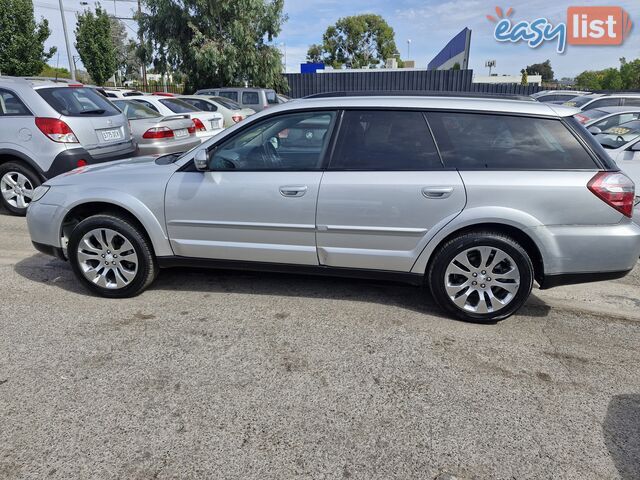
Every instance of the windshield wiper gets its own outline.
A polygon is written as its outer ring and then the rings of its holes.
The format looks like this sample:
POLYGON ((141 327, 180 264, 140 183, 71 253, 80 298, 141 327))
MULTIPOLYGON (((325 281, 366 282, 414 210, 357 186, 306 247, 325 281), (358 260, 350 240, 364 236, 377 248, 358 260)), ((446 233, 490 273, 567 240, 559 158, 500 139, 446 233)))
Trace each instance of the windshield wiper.
POLYGON ((81 115, 88 114, 101 114, 105 113, 105 110, 103 109, 94 109, 92 110, 85 110, 80 112, 81 115))

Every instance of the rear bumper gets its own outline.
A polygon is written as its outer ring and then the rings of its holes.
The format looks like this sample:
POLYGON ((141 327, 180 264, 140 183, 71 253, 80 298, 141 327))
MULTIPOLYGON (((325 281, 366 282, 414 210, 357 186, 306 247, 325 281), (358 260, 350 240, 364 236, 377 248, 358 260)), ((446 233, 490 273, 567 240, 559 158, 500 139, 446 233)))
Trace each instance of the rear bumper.
POLYGON ((135 156, 135 144, 131 143, 130 147, 126 149, 120 150, 114 154, 102 155, 93 155, 83 148, 75 148, 66 150, 59 153, 53 161, 49 169, 44 173, 44 177, 48 179, 77 168, 79 161, 84 160, 89 165, 127 158, 135 156))
POLYGON ((138 143, 137 156, 156 155, 161 155, 173 153, 184 152, 202 143, 200 139, 195 137, 192 139, 178 143, 170 142, 164 142, 167 144, 155 143, 151 143, 147 144, 143 143, 138 143))

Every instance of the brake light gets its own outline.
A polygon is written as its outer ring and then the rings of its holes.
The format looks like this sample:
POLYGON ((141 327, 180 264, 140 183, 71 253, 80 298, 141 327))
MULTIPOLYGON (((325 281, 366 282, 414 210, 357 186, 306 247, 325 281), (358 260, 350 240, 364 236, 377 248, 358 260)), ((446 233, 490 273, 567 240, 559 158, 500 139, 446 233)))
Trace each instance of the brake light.
POLYGON ((174 136, 174 131, 167 127, 154 127, 149 129, 143 134, 142 138, 147 139, 152 139, 173 138, 174 136))
POLYGON ((197 118, 193 118, 192 120, 196 129, 201 132, 204 131, 206 131, 206 129, 203 123, 197 118))
POLYGON ((621 213, 630 218, 633 216, 633 206, 635 194, 635 188, 634 184, 627 176, 620 172, 599 172, 590 180, 587 186, 589 190, 606 203, 621 213))
POLYGON ((76 167, 83 167, 87 165, 87 161, 83 159, 77 160, 76 167))
POLYGON ((582 124, 583 124, 587 123, 590 119, 586 116, 581 114, 577 114, 573 116, 575 118, 582 124))
POLYGON ((68 84, 68 87, 75 88, 80 88, 84 86, 83 84, 68 84))
POLYGON ((192 124, 191 126, 187 128, 189 134, 194 134, 196 130, 196 128, 194 123, 192 120, 192 124))
POLYGON ((235 123, 237 123, 244 119, 244 116, 240 115, 234 115, 233 114, 232 119, 235 123))
POLYGON ((39 117, 35 117, 35 125, 46 135, 55 142, 62 143, 79 143, 77 138, 69 126, 61 120, 55 118, 39 117))

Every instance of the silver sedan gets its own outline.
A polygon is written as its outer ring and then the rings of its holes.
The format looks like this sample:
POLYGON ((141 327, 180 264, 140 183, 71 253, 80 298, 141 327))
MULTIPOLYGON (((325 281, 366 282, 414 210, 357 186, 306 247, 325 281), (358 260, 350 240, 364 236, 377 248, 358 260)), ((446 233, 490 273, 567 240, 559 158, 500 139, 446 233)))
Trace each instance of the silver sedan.
POLYGON ((176 153, 186 151, 200 144, 201 140, 196 136, 194 122, 187 115, 177 115, 165 117, 151 109, 139 103, 128 100, 113 100, 114 104, 126 115, 130 123, 132 135, 138 145, 137 155, 150 155, 176 153))

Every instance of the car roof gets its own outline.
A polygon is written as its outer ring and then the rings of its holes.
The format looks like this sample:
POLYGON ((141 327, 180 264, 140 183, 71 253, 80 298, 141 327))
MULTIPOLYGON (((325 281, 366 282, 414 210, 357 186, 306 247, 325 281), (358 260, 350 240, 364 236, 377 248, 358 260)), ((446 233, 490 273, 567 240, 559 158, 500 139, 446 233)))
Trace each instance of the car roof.
POLYGON ((293 102, 287 102, 268 109, 269 111, 308 108, 380 108, 384 109, 405 108, 462 110, 505 113, 523 114, 539 116, 547 116, 568 117, 580 112, 576 108, 530 101, 489 98, 476 98, 433 96, 347 96, 341 97, 307 98, 293 102))
POLYGON ((16 86, 21 86, 30 87, 35 89, 40 88, 50 87, 79 86, 87 86, 78 81, 64 78, 59 79, 46 77, 24 77, 0 76, 0 82, 5 83, 13 84, 16 86))
POLYGON ((537 98, 538 97, 546 95, 557 94, 575 94, 576 96, 583 95, 590 93, 591 92, 586 91, 576 90, 544 90, 531 94, 531 97, 537 98))

